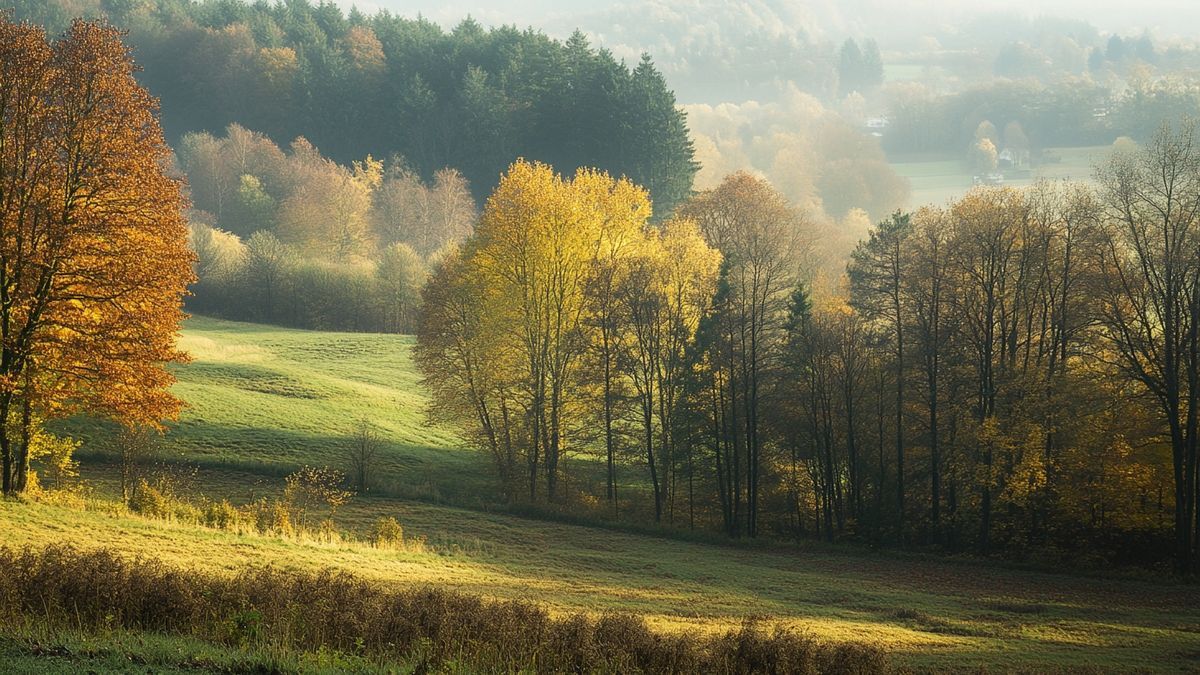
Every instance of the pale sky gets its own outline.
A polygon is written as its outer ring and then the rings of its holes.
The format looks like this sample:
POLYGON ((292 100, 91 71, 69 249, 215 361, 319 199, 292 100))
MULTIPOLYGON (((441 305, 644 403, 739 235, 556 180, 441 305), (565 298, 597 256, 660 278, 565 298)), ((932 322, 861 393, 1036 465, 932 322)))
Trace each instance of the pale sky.
MULTIPOLYGON (((877 33, 899 24, 911 27, 921 20, 945 25, 980 11, 1015 12, 1031 18, 1044 15, 1088 20, 1103 32, 1138 33, 1147 28, 1163 38, 1178 35, 1200 38, 1200 0, 910 0, 901 3, 894 0, 746 0, 742 2, 720 2, 727 10, 739 6, 755 13, 787 17, 806 14, 814 24, 805 28, 835 39, 853 33, 877 33)), ((647 6, 665 7, 683 14, 704 4, 691 0, 477 0, 473 2, 426 0, 335 0, 346 9, 356 5, 368 13, 384 8, 405 16, 421 15, 450 26, 468 14, 487 25, 511 23, 540 28, 553 35, 577 27, 594 34, 604 34, 607 23, 643 12, 647 6)), ((696 11, 695 23, 703 23, 706 14, 696 11)))

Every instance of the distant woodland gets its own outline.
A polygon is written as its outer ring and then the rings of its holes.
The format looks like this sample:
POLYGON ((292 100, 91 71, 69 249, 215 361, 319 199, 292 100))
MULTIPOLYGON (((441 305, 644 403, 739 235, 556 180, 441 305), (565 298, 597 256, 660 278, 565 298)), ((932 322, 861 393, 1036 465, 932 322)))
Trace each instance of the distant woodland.
POLYGON ((589 45, 581 33, 562 43, 534 30, 509 27, 487 29, 468 19, 449 32, 426 20, 352 12, 347 16, 333 3, 186 2, 179 0, 17 1, 16 14, 60 31, 75 16, 103 15, 127 30, 144 85, 160 99, 166 138, 174 144, 188 131, 219 132, 234 122, 285 145, 301 135, 333 160, 346 164, 371 154, 379 159, 397 155, 426 179, 446 166, 459 170, 482 200, 516 154, 570 171, 586 165, 629 177, 650 188, 660 211, 667 212, 688 194, 696 168, 682 115, 676 110, 674 95, 647 55, 631 65, 589 45))

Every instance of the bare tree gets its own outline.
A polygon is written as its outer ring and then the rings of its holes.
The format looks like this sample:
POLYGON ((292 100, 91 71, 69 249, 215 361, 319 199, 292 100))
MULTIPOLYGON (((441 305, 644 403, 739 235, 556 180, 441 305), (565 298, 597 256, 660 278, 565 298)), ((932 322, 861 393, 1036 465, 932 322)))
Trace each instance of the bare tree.
POLYGON ((382 445, 380 436, 374 427, 365 420, 360 420, 350 441, 347 451, 347 458, 351 470, 350 477, 359 493, 366 492, 372 480, 378 455, 382 445))
POLYGON ((1135 154, 1119 153, 1100 172, 1108 212, 1108 245, 1104 260, 1106 301, 1103 316, 1106 333, 1127 376, 1143 385, 1158 405, 1170 434, 1175 494, 1175 564, 1179 574, 1194 570, 1195 538, 1192 531, 1196 510, 1197 443, 1200 438, 1200 211, 1200 151, 1196 147, 1195 125, 1189 120, 1176 132, 1165 125, 1145 149, 1135 154))
POLYGON ((160 447, 160 436, 156 431, 143 427, 123 427, 116 436, 115 443, 119 453, 122 502, 129 505, 138 478, 143 477, 144 467, 157 457, 160 447))

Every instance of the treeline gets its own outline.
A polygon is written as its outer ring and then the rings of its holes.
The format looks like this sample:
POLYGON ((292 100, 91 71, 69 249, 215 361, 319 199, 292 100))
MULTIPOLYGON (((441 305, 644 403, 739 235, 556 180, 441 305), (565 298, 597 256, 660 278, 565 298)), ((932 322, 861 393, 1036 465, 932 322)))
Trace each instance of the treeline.
POLYGON ((502 172, 519 155, 563 167, 592 166, 632 178, 649 189, 663 214, 689 194, 695 169, 684 117, 675 107, 675 97, 647 55, 631 68, 604 50, 593 49, 579 32, 563 43, 535 31, 506 26, 488 30, 468 18, 448 33, 426 19, 409 20, 383 12, 369 17, 354 10, 347 16, 334 4, 299 0, 280 3, 147 1, 141 2, 16 0, 16 15, 57 28, 74 16, 105 16, 130 31, 129 39, 144 70, 140 79, 162 103, 163 126, 172 142, 191 131, 215 131, 235 122, 262 132, 280 144, 302 135, 343 165, 368 154, 404 156, 410 167, 427 180, 443 167, 456 167, 483 198, 502 172))
POLYGON ((477 211, 466 180, 455 170, 441 169, 428 184, 397 158, 385 163, 368 157, 347 167, 328 159, 302 137, 294 141, 286 153, 264 135, 231 124, 222 138, 203 133, 185 134, 176 156, 187 175, 193 202, 191 244, 197 255, 197 283, 188 304, 193 311, 234 319, 271 322, 313 329, 411 332, 420 290, 428 274, 427 261, 471 232, 477 211))
POLYGON ((1050 20, 1050 25, 1029 26, 1027 32, 1013 26, 1005 26, 1002 21, 992 27, 1003 42, 995 53, 991 71, 995 76, 1011 78, 1039 78, 1048 83, 1072 77, 1087 76, 1102 80, 1116 77, 1129 80, 1144 79, 1148 74, 1185 73, 1195 69, 1198 57, 1193 46, 1179 40, 1167 45, 1156 45, 1149 31, 1136 35, 1110 34, 1105 40, 1096 28, 1083 22, 1071 24, 1050 20))
POLYGON ((1200 87, 1193 83, 1172 79, 1135 81, 1121 94, 1089 79, 1077 79, 1047 85, 1031 80, 1002 80, 950 94, 938 94, 924 90, 895 90, 889 103, 890 124, 883 138, 884 149, 892 153, 958 153, 972 142, 972 136, 980 123, 988 120, 1000 127, 1015 122, 1023 127, 1033 148, 1098 145, 1109 144, 1119 137, 1127 136, 1141 142, 1148 141, 1162 124, 1194 113, 1200 103, 1200 87))
POLYGON ((687 201, 668 224, 650 225, 644 192, 590 171, 564 181, 545 166, 515 165, 489 201, 475 235, 437 267, 425 294, 418 353, 439 415, 456 423, 494 457, 500 478, 514 498, 579 503, 602 498, 607 513, 747 535, 845 537, 1028 557, 1155 563, 1173 557, 1179 573, 1194 572, 1200 527, 1196 511, 1200 376, 1200 166, 1190 125, 1177 133, 1164 129, 1144 149, 1122 150, 1105 167, 1100 188, 1042 183, 1025 191, 985 187, 945 207, 897 215, 879 224, 856 249, 843 282, 814 279, 808 271, 809 224, 765 182, 741 173, 687 201), (609 468, 602 493, 583 474, 566 479, 567 455, 600 455, 609 468), (645 466, 646 482, 618 486, 612 466, 625 461, 645 466))

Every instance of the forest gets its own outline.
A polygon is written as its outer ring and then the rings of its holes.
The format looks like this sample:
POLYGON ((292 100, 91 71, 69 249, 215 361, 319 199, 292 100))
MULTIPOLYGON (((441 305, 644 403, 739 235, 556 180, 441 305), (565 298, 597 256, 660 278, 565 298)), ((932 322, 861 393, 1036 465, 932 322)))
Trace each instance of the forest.
POLYGON ((467 180, 478 199, 486 195, 515 153, 570 171, 583 165, 630 177, 647 186, 664 209, 686 197, 696 170, 683 118, 676 109, 673 94, 647 54, 631 65, 590 44, 581 32, 562 43, 536 31, 507 26, 487 29, 468 18, 448 32, 428 20, 342 10, 333 3, 268 3, 111 0, 84 2, 15 2, 17 16, 60 30, 75 16, 105 16, 129 31, 130 44, 144 70, 138 80, 161 100, 163 132, 172 144, 191 131, 218 133, 232 122, 261 133, 281 145, 301 136, 343 165, 371 154, 381 159, 397 155, 426 180, 445 167, 455 167, 467 180))
MULTIPOLYGON (((1178 572, 1191 571, 1200 530, 1191 379, 1196 377, 1194 235, 1183 195, 1198 181, 1183 85, 1124 100, 1101 127, 1091 111, 1105 100, 1102 86, 1002 82, 938 99, 934 107, 898 107, 882 147, 816 99, 799 93, 778 108, 680 107, 647 54, 631 69, 577 31, 562 43, 534 30, 486 29, 469 19, 447 33, 431 22, 304 3, 156 2, 19 5, 17 14, 57 28, 75 14, 100 13, 126 26, 139 82, 161 97, 164 138, 174 146, 174 171, 187 178, 189 245, 197 260, 187 308, 213 316, 319 329, 413 333, 435 420, 456 429, 491 458, 503 500, 554 505, 597 501, 596 516, 721 531, 730 536, 818 537, 1035 558, 1147 564, 1173 557, 1178 572), (1026 149, 1049 138, 1088 144, 1155 119, 1175 120, 1115 147, 1093 182, 978 189, 943 205, 900 211, 904 184, 887 170, 883 150, 899 143, 963 146, 955 119, 981 143, 1026 149), (765 176, 734 170, 691 189, 697 169, 684 109, 723 144, 750 143, 742 152, 757 157, 759 140, 728 134, 729 120, 755 116, 743 132, 775 134, 765 176), (569 475, 593 459, 605 468, 602 487, 589 488, 569 475), (629 486, 618 477, 622 466, 642 467, 629 486), (1002 135, 983 117, 1012 120, 1002 135), (825 170, 797 165, 805 150, 825 170), (1149 236, 1155 213, 1166 235, 1149 236)), ((847 39, 832 66, 845 102, 882 86, 882 58, 876 41, 847 39)), ((1087 67, 1127 72, 1137 63, 1180 59, 1144 38, 1128 48, 1113 39, 1087 67)))
POLYGON ((417 354, 440 416, 459 424, 492 456, 501 482, 530 501, 584 499, 563 493, 564 455, 594 454, 608 466, 604 509, 622 509, 614 465, 633 462, 644 467, 651 494, 627 516, 724 531, 731 536, 846 537, 1031 557, 1147 562, 1173 556, 1181 574, 1195 565, 1197 383, 1200 349, 1194 319, 1200 309, 1200 244, 1195 227, 1200 170, 1192 126, 1162 130, 1147 146, 1112 156, 1099 187, 1045 183, 1031 189, 981 188, 944 207, 928 207, 882 220, 854 250, 845 276, 816 283, 807 272, 812 230, 802 215, 765 182, 743 172, 695 196, 663 224, 652 224, 646 193, 627 181, 587 172, 563 180, 544 165, 514 164, 488 202, 473 235, 434 270, 423 301, 417 354))
MULTIPOLYGON (((975 10, 960 28, 896 16, 910 40, 888 34, 863 6, 730 5, 694 22, 671 0, 627 9, 602 3, 527 28, 486 18, 433 18, 321 0, 15 0, 0 12, 0 625, 0 661, 21 670, 289 672, 617 672, 814 673, 1186 670, 1194 665, 1200 567, 1200 111, 1200 36, 975 10)), ((535 0, 504 9, 516 22, 535 0)))

